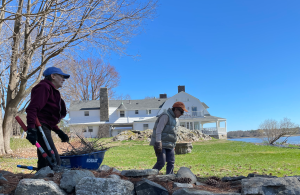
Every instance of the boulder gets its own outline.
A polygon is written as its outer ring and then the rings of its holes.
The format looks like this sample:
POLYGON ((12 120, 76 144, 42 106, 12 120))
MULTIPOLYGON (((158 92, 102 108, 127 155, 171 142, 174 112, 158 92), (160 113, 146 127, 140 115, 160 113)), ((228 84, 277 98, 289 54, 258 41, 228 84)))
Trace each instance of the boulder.
POLYGON ((86 177, 81 179, 79 183, 75 186, 76 195, 85 195, 89 194, 96 195, 132 195, 132 194, 134 190, 134 185, 130 181, 118 179, 106 178, 98 178, 86 177))
POLYGON ((190 169, 186 167, 180 167, 180 168, 177 173, 176 176, 176 178, 190 178, 191 180, 191 184, 195 184, 197 181, 197 180, 196 176, 192 173, 190 169))
POLYGON ((175 179, 176 177, 176 175, 174 174, 169 174, 165 175, 152 175, 148 176, 148 179, 155 179, 159 181, 164 181, 164 182, 166 181, 170 181, 175 179))
POLYGON ((245 195, 254 195, 252 194, 259 195, 271 195, 275 194, 286 195, 299 195, 300 193, 300 183, 296 177, 273 178, 254 177, 247 179, 242 179, 242 194, 245 195))
POLYGON ((46 178, 48 174, 52 174, 53 176, 54 172, 49 166, 47 166, 40 169, 40 170, 36 172, 34 176, 33 175, 32 179, 39 179, 46 178))
POLYGON ((270 178, 277 178, 277 176, 265 175, 261 175, 253 173, 249 173, 251 174, 248 174, 247 178, 253 177, 257 177, 270 178))
POLYGON ((160 185, 147 179, 143 179, 135 184, 135 189, 136 195, 167 195, 169 194, 167 189, 166 189, 160 185))
POLYGON ((60 181, 60 188, 64 189, 66 192, 70 193, 74 191, 75 189, 75 187, 82 178, 87 177, 95 177, 93 173, 91 171, 85 170, 67 170, 66 172, 65 170, 60 181))
POLYGON ((175 191, 172 195, 227 195, 225 194, 230 195, 242 195, 239 193, 230 192, 228 193, 215 193, 207 191, 197 189, 189 188, 182 188, 180 189, 175 191))
POLYGON ((193 147, 191 142, 187 142, 189 143, 176 143, 175 149, 175 153, 178 154, 184 154, 191 153, 193 147))
POLYGON ((174 191, 172 195, 213 195, 213 193, 208 191, 201 190, 190 188, 181 188, 181 189, 174 191))
POLYGON ((224 177, 221 179, 223 182, 234 181, 241 180, 246 178, 248 177, 243 176, 239 176, 237 177, 224 177))
POLYGON ((113 168, 112 172, 115 173, 121 174, 121 171, 115 168, 113 168))
POLYGON ((98 169, 97 171, 109 171, 111 168, 109 166, 105 165, 101 165, 98 169))
POLYGON ((14 195, 37 195, 41 194, 46 195, 53 195, 51 194, 60 195, 66 195, 68 194, 61 189, 60 189, 58 185, 52 181, 46 181, 42 179, 22 179, 17 186, 14 195))
POLYGON ((174 182, 173 184, 173 188, 179 187, 182 188, 193 188, 193 185, 191 184, 186 183, 182 183, 174 182))
POLYGON ((157 169, 153 169, 137 170, 133 169, 131 170, 123 170, 121 173, 121 175, 128 177, 134 177, 145 176, 154 175, 158 175, 159 171, 157 169))
POLYGON ((113 174, 106 177, 108 178, 117 179, 121 179, 120 176, 113 174))

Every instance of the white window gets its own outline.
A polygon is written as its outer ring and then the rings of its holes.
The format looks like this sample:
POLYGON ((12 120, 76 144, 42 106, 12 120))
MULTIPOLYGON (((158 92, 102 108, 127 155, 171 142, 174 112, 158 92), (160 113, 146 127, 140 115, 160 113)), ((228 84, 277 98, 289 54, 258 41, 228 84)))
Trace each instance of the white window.
POLYGON ((189 122, 185 123, 187 124, 187 127, 185 128, 189 129, 189 122))
POLYGON ((89 116, 89 111, 84 111, 84 116, 89 116))
POLYGON ((120 117, 125 117, 125 111, 120 111, 120 117))
POLYGON ((146 110, 146 112, 148 115, 151 114, 151 110, 146 110))
POLYGON ((147 124, 143 124, 143 130, 145 130, 149 129, 149 125, 147 124))
POLYGON ((84 127, 82 130, 83 133, 88 131, 87 130, 85 127, 84 127))
POLYGON ((185 122, 180 122, 180 126, 183 127, 185 127, 185 122))
POLYGON ((197 107, 192 107, 192 116, 197 116, 197 107))
POLYGON ((135 114, 139 114, 139 111, 137 110, 135 110, 135 114))
POLYGON ((93 132, 93 126, 88 126, 88 132, 93 132))

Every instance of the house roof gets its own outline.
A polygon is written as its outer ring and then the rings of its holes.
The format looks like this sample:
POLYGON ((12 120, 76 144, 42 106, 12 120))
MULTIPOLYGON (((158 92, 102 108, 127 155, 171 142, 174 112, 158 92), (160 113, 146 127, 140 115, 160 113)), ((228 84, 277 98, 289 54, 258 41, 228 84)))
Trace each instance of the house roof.
POLYGON ((204 106, 205 109, 210 108, 203 102, 200 103, 204 106))
MULTIPOLYGON (((118 108, 121 105, 122 101, 123 101, 123 104, 127 110, 136 110, 155 109, 160 109, 163 105, 167 99, 162 98, 164 99, 151 99, 133 100, 109 100, 109 107, 114 107, 118 108)), ((72 111, 87 110, 96 110, 100 109, 100 100, 91 100, 87 101, 80 101, 72 102, 70 106, 70 110, 72 111)))

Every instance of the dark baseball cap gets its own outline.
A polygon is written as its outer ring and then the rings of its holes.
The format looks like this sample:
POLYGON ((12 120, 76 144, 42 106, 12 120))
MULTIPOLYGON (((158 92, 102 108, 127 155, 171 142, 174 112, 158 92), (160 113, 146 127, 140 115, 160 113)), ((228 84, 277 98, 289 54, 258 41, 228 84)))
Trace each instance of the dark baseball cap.
POLYGON ((58 74, 64 76, 65 79, 67 79, 71 76, 68 74, 63 73, 61 69, 56 67, 51 67, 47 68, 43 73, 43 77, 44 75, 45 77, 50 75, 53 74, 58 74))

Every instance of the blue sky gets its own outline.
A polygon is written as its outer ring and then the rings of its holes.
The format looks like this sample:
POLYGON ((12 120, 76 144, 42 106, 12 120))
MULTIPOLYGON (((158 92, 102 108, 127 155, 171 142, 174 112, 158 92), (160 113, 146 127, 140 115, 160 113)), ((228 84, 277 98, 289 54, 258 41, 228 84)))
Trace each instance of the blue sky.
MULTIPOLYGON (((160 5, 157 10, 157 16, 152 21, 148 21, 144 32, 133 38, 128 46, 127 53, 133 55, 140 54, 137 60, 126 56, 111 55, 108 61, 115 66, 121 76, 121 83, 116 89, 117 94, 129 94, 132 99, 142 99, 148 96, 157 96, 161 93, 166 93, 170 97, 176 94, 178 85, 185 85, 187 92, 204 102, 210 107, 208 111, 214 116, 222 117, 227 119, 227 131, 257 129, 260 123, 267 119, 282 120, 285 116, 300 125, 300 94, 299 90, 300 84, 299 74, 300 70, 299 64, 300 60, 300 1, 292 0, 288 1, 270 0, 195 0, 193 1, 160 1, 160 5)), ((90 56, 81 56, 85 58, 90 56)))

